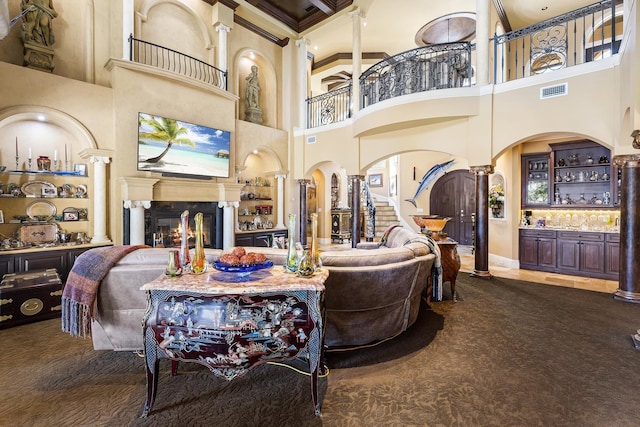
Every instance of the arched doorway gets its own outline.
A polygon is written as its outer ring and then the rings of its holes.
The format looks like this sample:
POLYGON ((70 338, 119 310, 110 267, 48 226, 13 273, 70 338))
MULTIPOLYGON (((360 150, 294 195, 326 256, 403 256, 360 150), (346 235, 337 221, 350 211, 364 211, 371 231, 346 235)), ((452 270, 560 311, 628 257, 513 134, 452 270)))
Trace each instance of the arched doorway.
POLYGON ((438 215, 451 218, 444 230, 448 236, 462 245, 473 245, 473 222, 472 215, 475 210, 475 176, 467 170, 456 170, 447 173, 436 181, 433 186, 430 196, 430 213, 434 215, 438 215))

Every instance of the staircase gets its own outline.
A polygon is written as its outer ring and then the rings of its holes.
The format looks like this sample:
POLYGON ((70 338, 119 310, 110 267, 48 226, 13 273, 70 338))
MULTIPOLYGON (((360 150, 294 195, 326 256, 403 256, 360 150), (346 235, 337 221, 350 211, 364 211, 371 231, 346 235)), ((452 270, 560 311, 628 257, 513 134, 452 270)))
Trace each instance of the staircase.
MULTIPOLYGON (((375 234, 374 241, 379 241, 383 233, 389 226, 399 224, 399 220, 396 214, 394 206, 392 206, 386 201, 376 200, 375 203, 376 210, 375 219, 375 234)), ((368 214, 365 208, 365 216, 364 220, 366 225, 368 218, 368 214)))

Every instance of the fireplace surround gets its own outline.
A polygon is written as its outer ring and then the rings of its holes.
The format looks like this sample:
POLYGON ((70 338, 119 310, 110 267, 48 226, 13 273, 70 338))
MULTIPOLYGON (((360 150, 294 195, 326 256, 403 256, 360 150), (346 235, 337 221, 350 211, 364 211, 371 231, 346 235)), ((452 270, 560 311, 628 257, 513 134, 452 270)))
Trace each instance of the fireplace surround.
MULTIPOLYGON (((152 201, 150 208, 146 209, 144 214, 145 232, 145 244, 154 247, 162 246, 167 247, 180 247, 181 239, 181 215, 183 211, 189 210, 189 236, 195 231, 194 217, 197 212, 203 212, 204 245, 208 248, 216 248, 221 249, 223 245, 223 209, 218 208, 218 202, 152 201)), ((128 224, 128 209, 125 209, 125 218, 124 241, 127 245, 130 241, 130 236, 128 224)), ((195 247, 195 239, 189 237, 189 247, 195 247)))

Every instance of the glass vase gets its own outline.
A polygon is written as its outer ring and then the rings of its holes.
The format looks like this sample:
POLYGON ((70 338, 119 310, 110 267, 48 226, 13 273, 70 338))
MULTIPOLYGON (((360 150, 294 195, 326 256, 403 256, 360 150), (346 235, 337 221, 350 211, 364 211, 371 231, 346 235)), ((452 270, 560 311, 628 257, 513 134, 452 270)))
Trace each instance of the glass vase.
POLYGON ((190 258, 188 240, 189 218, 189 211, 185 210, 181 215, 181 227, 182 229, 181 238, 180 261, 183 269, 190 267, 191 262, 190 258))
POLYGON ((193 259, 191 263, 191 268, 192 272, 197 274, 205 272, 207 269, 207 263, 204 249, 203 216, 202 212, 199 212, 194 216, 194 220, 196 229, 195 240, 195 251, 193 259))
POLYGON ((318 224, 318 213, 311 213, 311 229, 312 233, 310 251, 311 255, 311 259, 315 269, 321 268, 321 264, 319 248, 318 240, 317 236, 318 224))
POLYGON ((182 271, 180 260, 179 251, 177 250, 171 250, 169 253, 168 262, 165 271, 165 275, 172 277, 176 277, 181 275, 182 271))
POLYGON ((300 259, 296 273, 298 275, 303 277, 307 277, 313 275, 315 271, 315 266, 311 250, 308 247, 304 249, 302 257, 300 259))
POLYGON ((288 226, 288 248, 287 255, 284 266, 285 270, 292 273, 296 273, 298 269, 298 262, 299 264, 298 256, 295 245, 295 223, 296 215, 291 213, 290 213, 288 217, 289 221, 288 226))

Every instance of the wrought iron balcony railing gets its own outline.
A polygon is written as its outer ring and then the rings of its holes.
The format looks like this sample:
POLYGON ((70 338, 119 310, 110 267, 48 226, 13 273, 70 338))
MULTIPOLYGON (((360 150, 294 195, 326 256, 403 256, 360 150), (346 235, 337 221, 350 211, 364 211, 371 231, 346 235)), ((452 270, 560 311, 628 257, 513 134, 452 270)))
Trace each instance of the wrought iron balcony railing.
POLYGON ((371 67, 360 76, 360 88, 361 94, 360 107, 365 108, 378 102, 404 95, 438 89, 471 86, 472 67, 471 56, 473 45, 467 42, 457 42, 426 46, 406 51, 383 60, 371 67))
POLYGON ((622 39, 623 13, 622 0, 605 0, 541 22, 493 37, 494 51, 494 83, 501 83, 573 66, 603 58, 617 53, 622 39))
POLYGON ((339 122, 350 118, 352 113, 352 86, 350 83, 348 86, 328 92, 318 96, 306 99, 307 109, 307 129, 339 122))
POLYGON ((219 69, 214 66, 192 57, 170 49, 129 36, 130 56, 131 61, 152 66, 189 77, 217 87, 223 90, 227 90, 227 72, 219 69))

